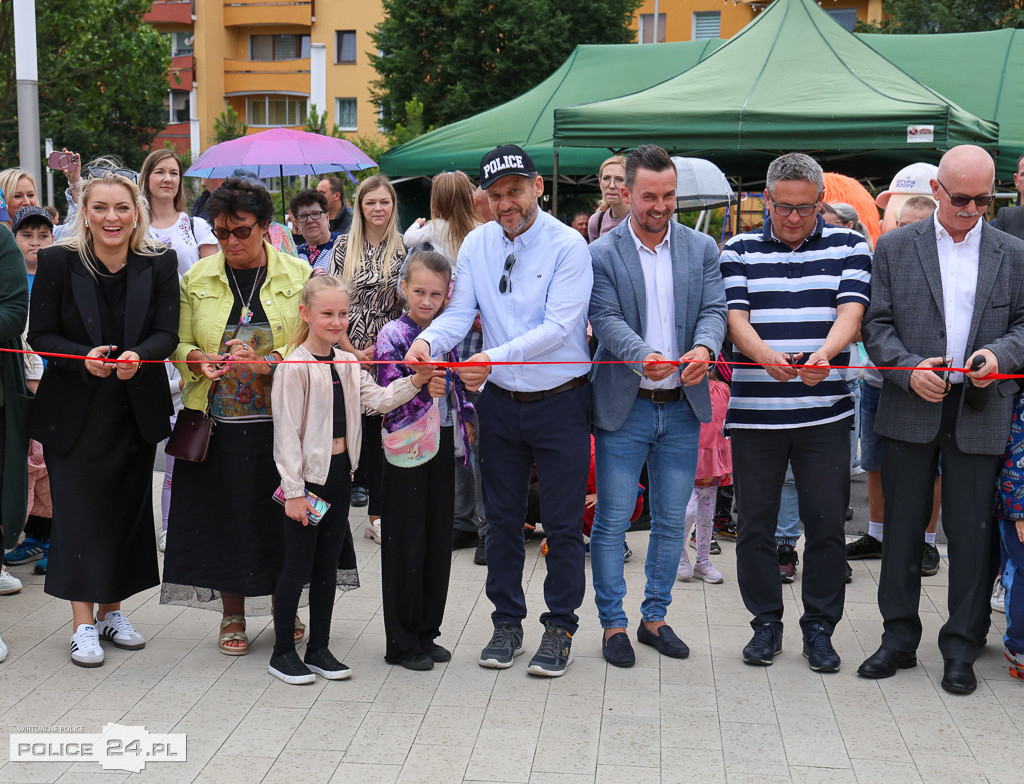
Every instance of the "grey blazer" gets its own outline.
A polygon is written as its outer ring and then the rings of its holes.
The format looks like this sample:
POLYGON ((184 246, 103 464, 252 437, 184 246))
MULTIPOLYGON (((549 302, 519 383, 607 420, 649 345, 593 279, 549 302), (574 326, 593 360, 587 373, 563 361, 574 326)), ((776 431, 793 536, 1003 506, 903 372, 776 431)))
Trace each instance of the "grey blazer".
MULTIPOLYGON (((872 297, 861 330, 869 356, 881 370, 884 381, 874 429, 881 435, 914 443, 926 443, 937 437, 942 405, 924 401, 909 388, 910 373, 924 358, 945 356, 946 340, 942 284, 933 217, 884 234, 877 244, 872 265, 872 297)), ((1000 373, 1017 373, 1024 365, 1024 243, 985 224, 981 228, 978 277, 975 304, 967 342, 967 355, 986 347, 997 356, 1000 373)), ((985 389, 986 407, 979 412, 960 403, 956 436, 958 447, 966 453, 1000 455, 1006 446, 1018 384, 1015 380, 1000 380, 985 389)))
MULTIPOLYGON (((646 295, 641 262, 626 221, 589 245, 595 273, 588 318, 599 344, 594 360, 640 360, 656 350, 645 343, 646 295)), ((677 345, 682 355, 699 343, 718 353, 726 332, 726 299, 719 266, 717 245, 712 238, 671 221, 670 251, 672 260, 677 345)), ((595 364, 591 372, 595 425, 603 429, 616 430, 623 424, 636 398, 642 376, 641 364, 595 364)), ((711 421, 711 404, 706 378, 699 384, 682 389, 696 417, 703 422, 711 421)))
POLYGON ((1004 207, 999 210, 991 225, 995 228, 1010 234, 1020 239, 1024 240, 1024 206, 1017 207, 1004 207))

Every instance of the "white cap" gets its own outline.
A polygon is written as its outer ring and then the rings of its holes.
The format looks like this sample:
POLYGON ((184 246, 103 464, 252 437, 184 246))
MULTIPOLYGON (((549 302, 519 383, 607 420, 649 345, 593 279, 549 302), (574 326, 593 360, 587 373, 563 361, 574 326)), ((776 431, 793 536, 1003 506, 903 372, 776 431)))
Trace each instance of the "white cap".
POLYGON ((919 162, 907 166, 900 170, 893 178, 888 189, 877 196, 875 201, 879 208, 885 209, 891 195, 895 194, 918 195, 932 195, 930 180, 937 179, 938 166, 927 163, 919 162))

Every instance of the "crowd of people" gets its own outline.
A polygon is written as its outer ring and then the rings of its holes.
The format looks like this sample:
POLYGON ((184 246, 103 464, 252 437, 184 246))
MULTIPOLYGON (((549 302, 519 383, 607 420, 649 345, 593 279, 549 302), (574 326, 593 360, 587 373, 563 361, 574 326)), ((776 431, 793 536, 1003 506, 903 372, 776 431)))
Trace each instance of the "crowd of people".
MULTIPOLYGON (((18 169, 0 171, 0 366, 4 564, 46 574, 44 591, 71 604, 70 660, 83 668, 103 665, 105 642, 130 651, 146 647, 120 603, 158 585, 162 602, 213 607, 220 613, 219 651, 232 657, 248 654, 247 615, 272 614, 275 635, 268 672, 290 685, 348 678, 352 671, 330 652, 331 615, 338 593, 359 586, 349 507, 367 506, 365 537, 380 544, 386 663, 426 671, 453 654, 440 644, 453 549, 475 545, 474 561, 485 566, 494 632, 478 663, 505 670, 525 651, 524 545, 538 524, 546 535, 543 631, 527 672, 557 678, 570 667, 590 558, 604 656, 616 668, 635 664, 632 638, 670 658, 686 659, 690 649, 667 621, 676 580, 723 582, 717 537, 736 539, 736 580, 754 632, 741 654, 747 664, 768 667, 783 650, 783 584, 795 579, 798 538, 804 536, 800 639, 810 670, 836 673, 842 661, 832 642, 855 559, 881 557, 878 602, 884 629, 879 649, 858 667, 860 677, 884 678, 917 664, 921 578, 938 570, 935 528, 940 505, 948 544, 949 616, 939 633, 944 690, 962 695, 977 688, 973 663, 987 640, 993 607, 1008 615, 1003 649, 1012 675, 1024 679, 1024 489, 1024 401, 1016 375, 1024 368, 1024 207, 1003 208, 991 225, 984 218, 994 187, 994 162, 983 149, 966 145, 900 171, 875 203, 885 211, 877 244, 870 236, 879 216, 827 195, 826 174, 802 152, 780 155, 766 170, 764 225, 718 243, 676 221, 676 164, 662 148, 645 144, 600 166, 601 204, 564 223, 539 208, 545 184, 525 150, 503 144, 482 157, 477 188, 463 171, 433 177, 429 214, 399 231, 398 196, 386 176, 366 177, 347 206, 342 181, 329 177, 290 200, 290 228, 277 222, 271 196, 250 170, 209 181, 191 212, 186 211, 181 160, 169 149, 151 152, 137 174, 109 157, 84 165, 70 152, 65 223, 40 206, 33 177, 18 169), (623 563, 632 555, 625 535, 645 508, 650 519, 640 620, 631 634, 623 563), (845 542, 851 473, 867 473, 870 521, 861 538, 845 542), (167 455, 160 534, 154 522, 152 468, 161 442, 167 455)), ((0 570, 0 595, 23 584, 0 570)), ((1024 157, 1015 179, 1024 193, 1024 157)))

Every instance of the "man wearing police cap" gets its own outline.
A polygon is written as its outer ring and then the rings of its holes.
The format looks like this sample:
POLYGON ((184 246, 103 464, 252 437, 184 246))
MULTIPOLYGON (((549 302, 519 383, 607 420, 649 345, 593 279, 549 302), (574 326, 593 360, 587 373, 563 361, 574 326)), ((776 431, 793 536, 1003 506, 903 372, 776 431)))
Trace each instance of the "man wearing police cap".
POLYGON ((589 444, 591 401, 587 376, 590 366, 586 329, 593 274, 585 239, 578 232, 538 209, 544 186, 528 153, 514 145, 501 146, 483 156, 479 177, 494 219, 468 234, 458 255, 456 283, 449 307, 414 341, 405 361, 422 362, 441 357, 461 340, 480 311, 484 351, 467 359, 477 365, 458 370, 468 389, 476 390, 488 381, 476 405, 481 424, 480 458, 488 529, 486 540, 487 594, 493 605, 494 634, 478 660, 483 667, 508 668, 524 650, 522 622, 527 611, 522 584, 525 551, 522 531, 532 467, 536 466, 540 489, 541 513, 549 548, 544 589, 547 611, 539 618, 545 629, 540 646, 527 671, 538 676, 561 676, 572 661, 571 639, 579 624, 576 612, 584 596, 584 546, 581 526, 590 456, 589 444))

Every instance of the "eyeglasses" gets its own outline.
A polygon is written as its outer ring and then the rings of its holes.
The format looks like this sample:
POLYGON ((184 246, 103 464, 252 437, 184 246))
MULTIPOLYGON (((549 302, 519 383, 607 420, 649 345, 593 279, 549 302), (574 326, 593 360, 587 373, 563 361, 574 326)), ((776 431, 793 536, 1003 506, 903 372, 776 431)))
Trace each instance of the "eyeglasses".
POLYGON ((795 210, 800 217, 808 217, 818 211, 819 200, 812 204, 794 205, 778 204, 773 197, 769 196, 775 211, 781 217, 788 217, 795 210))
POLYGON ((104 167, 99 167, 95 166, 87 168, 87 172, 90 178, 97 179, 101 178, 105 175, 110 173, 124 177, 130 180, 134 183, 138 184, 138 173, 130 169, 121 168, 115 169, 104 167))
POLYGON ((499 293, 504 294, 511 291, 511 279, 510 274, 512 269, 516 262, 516 258, 514 254, 509 254, 505 260, 503 269, 503 273, 499 282, 499 293))
POLYGON ((212 231, 216 238, 222 241, 226 240, 232 235, 241 240, 247 239, 251 234, 252 230, 260 223, 258 221, 250 226, 237 227, 233 229, 219 228, 213 228, 212 231))
POLYGON ((607 175, 603 175, 600 179, 601 184, 607 185, 608 184, 613 184, 619 186, 625 185, 625 177, 614 177, 607 175))
POLYGON ((949 197, 951 205, 959 208, 966 207, 972 200, 978 208, 982 208, 987 207, 991 202, 994 196, 990 194, 973 196, 961 195, 955 195, 951 194, 941 181, 936 180, 949 197))
POLYGON ((297 214, 295 217, 298 222, 306 222, 318 220, 327 213, 324 211, 314 211, 304 214, 297 214))

